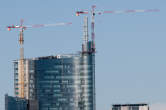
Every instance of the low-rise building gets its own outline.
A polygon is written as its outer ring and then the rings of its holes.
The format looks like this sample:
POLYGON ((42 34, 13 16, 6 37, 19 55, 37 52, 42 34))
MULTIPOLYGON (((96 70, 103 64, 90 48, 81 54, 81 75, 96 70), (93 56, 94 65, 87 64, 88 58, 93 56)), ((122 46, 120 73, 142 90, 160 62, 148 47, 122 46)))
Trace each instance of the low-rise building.
POLYGON ((28 110, 28 101, 25 99, 20 98, 16 97, 8 96, 6 93, 5 98, 5 110, 28 110))
POLYGON ((112 110, 149 110, 149 105, 144 103, 140 104, 116 104, 112 105, 112 110))

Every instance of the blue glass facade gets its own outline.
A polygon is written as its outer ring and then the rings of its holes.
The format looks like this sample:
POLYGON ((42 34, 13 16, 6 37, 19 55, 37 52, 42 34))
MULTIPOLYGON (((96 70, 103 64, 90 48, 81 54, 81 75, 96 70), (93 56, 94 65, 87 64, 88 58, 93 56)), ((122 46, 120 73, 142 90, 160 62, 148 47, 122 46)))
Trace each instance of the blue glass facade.
MULTIPOLYGON (((78 54, 61 55, 53 56, 41 57, 29 59, 24 59, 24 93, 25 99, 31 100, 30 105, 30 107, 34 107, 40 110, 96 110, 95 105, 96 107, 95 100, 95 47, 94 38, 92 38, 92 42, 88 40, 88 21, 87 17, 85 17, 84 22, 84 40, 82 46, 82 50, 83 51, 78 54)), ((14 62, 14 81, 15 95, 16 97, 20 97, 22 92, 22 86, 21 84, 22 80, 19 80, 22 78, 20 74, 22 71, 22 67, 21 69, 22 64, 17 60, 15 61, 14 62)))
POLYGON ((83 54, 85 55, 79 54, 81 55, 64 55, 57 57, 50 57, 40 58, 37 60, 35 60, 35 64, 36 92, 36 97, 39 102, 39 106, 40 110, 94 110, 95 100, 94 76, 94 66, 93 61, 94 56, 87 54, 83 54))
POLYGON ((28 110, 28 101, 26 99, 22 99, 17 97, 13 97, 11 96, 5 95, 5 110, 28 110))
MULTIPOLYGON (((38 104, 39 110, 95 110, 95 64, 94 57, 95 59, 94 53, 79 53, 81 54, 73 55, 60 55, 54 56, 42 57, 31 59, 26 59, 25 62, 25 76, 27 76, 27 78, 25 78, 26 85, 25 90, 27 94, 26 99, 37 100, 38 104)), ((15 95, 17 96, 18 92, 17 88, 19 88, 18 83, 18 62, 16 61, 14 62, 15 72, 15 95)))

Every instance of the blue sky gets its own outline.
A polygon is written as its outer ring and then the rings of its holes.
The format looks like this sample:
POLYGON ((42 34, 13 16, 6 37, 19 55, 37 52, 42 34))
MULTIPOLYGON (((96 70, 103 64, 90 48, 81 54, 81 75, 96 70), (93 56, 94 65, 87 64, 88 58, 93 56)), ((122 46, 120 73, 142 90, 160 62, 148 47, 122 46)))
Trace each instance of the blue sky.
POLYGON ((20 19, 24 19, 24 25, 39 24, 48 24, 62 22, 72 22, 72 26, 62 26, 42 28, 28 29, 24 32, 25 40, 25 57, 29 58, 34 57, 76 52, 81 50, 81 46, 83 33, 83 16, 76 17, 74 12, 80 9, 90 9, 91 5, 95 4, 97 6, 97 10, 115 10, 138 9, 150 9, 157 8, 162 11, 155 13, 116 14, 105 14, 101 16, 96 16, 96 25, 95 29, 96 35, 96 46, 97 50, 96 57, 96 84, 97 106, 97 110, 110 110, 111 104, 122 103, 137 103, 146 102, 152 105, 152 110, 160 107, 160 110, 165 110, 166 100, 166 56, 166 30, 166 13, 165 0, 0 0, 0 57, 0 74, 1 72, 0 81, 0 110, 4 110, 4 98, 5 92, 13 96, 13 67, 12 60, 19 58, 18 31, 16 30, 9 32, 4 28, 8 25, 15 24, 19 24, 20 19))

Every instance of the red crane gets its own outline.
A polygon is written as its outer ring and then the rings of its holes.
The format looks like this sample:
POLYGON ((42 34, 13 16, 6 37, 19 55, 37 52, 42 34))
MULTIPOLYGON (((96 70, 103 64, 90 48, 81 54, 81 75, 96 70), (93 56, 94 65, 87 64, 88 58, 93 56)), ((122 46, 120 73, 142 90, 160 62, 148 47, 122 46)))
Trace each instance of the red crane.
POLYGON ((153 9, 141 10, 143 9, 139 10, 119 10, 113 11, 115 10, 109 11, 95 11, 96 6, 94 5, 92 5, 92 9, 90 11, 84 10, 86 11, 78 11, 76 12, 76 16, 78 16, 84 14, 91 14, 91 31, 92 43, 92 47, 91 51, 94 52, 95 52, 95 28, 94 30, 95 26, 95 15, 110 14, 114 14, 129 13, 135 13, 150 12, 158 12, 161 10, 157 9, 153 9))

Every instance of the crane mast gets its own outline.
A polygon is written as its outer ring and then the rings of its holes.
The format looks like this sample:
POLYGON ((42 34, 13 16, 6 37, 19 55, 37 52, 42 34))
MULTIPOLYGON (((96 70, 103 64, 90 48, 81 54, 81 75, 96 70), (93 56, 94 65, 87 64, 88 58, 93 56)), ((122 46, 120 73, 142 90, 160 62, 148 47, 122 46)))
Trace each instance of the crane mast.
POLYGON ((24 89, 25 91, 24 87, 25 83, 24 82, 25 76, 24 78, 25 75, 24 70, 25 72, 24 67, 24 45, 23 47, 24 42, 23 33, 24 29, 22 28, 21 28, 19 36, 19 40, 20 50, 20 54, 19 67, 20 65, 19 77, 20 81, 19 82, 20 87, 19 94, 20 99, 21 98, 25 98, 25 94, 24 89))
POLYGON ((8 31, 11 31, 11 29, 20 29, 19 38, 20 54, 20 56, 18 64, 18 88, 19 94, 17 95, 16 96, 20 98, 26 98, 28 97, 26 93, 27 91, 27 87, 26 85, 27 81, 26 81, 28 77, 27 76, 25 72, 25 68, 24 64, 25 66, 24 51, 24 33, 23 35, 24 30, 31 28, 49 27, 59 26, 63 26, 72 24, 71 22, 65 23, 64 22, 51 24, 38 24, 26 26, 23 26, 23 20, 19 21, 21 22, 20 25, 13 25, 7 26, 8 31))
POLYGON ((91 37, 92 41, 91 50, 89 50, 93 53, 95 53, 96 50, 95 45, 95 15, 110 14, 115 14, 130 13, 137 13, 152 12, 157 12, 161 10, 157 9, 153 9, 141 10, 143 9, 139 10, 141 9, 137 10, 118 10, 104 11, 95 11, 96 6, 94 5, 92 5, 92 9, 89 11, 86 10, 76 11, 76 16, 79 16, 83 14, 91 14, 91 37))
POLYGON ((91 47, 92 50, 90 51, 95 52, 95 29, 94 31, 95 25, 95 10, 96 6, 94 5, 92 6, 91 19, 91 30, 92 44, 92 49, 91 47))
POLYGON ((84 27, 83 25, 84 29, 83 42, 82 48, 82 52, 85 53, 89 52, 88 44, 89 40, 88 35, 89 37, 88 32, 88 17, 86 15, 84 18, 84 27))

